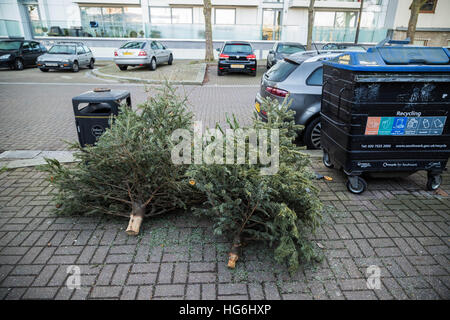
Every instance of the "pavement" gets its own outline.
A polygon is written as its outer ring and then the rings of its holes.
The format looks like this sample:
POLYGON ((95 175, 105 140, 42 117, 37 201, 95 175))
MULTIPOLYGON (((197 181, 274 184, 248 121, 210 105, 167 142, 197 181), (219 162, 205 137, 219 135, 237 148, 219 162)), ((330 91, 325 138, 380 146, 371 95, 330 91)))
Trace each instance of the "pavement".
MULTIPOLYGON (((323 224, 312 238, 325 257, 320 264, 305 264, 291 277, 285 267, 274 262, 271 250, 260 243, 248 244, 234 271, 226 267, 229 244, 226 239, 213 235, 210 222, 193 216, 188 212, 178 212, 145 220, 139 237, 126 236, 127 219, 104 216, 58 216, 51 213, 55 206, 51 199, 52 187, 44 175, 33 167, 0 170, 0 299, 285 299, 450 299, 449 245, 450 237, 450 173, 444 172, 442 186, 438 193, 425 191, 426 173, 420 172, 405 178, 385 179, 368 179, 368 189, 363 195, 353 195, 346 191, 344 174, 325 168, 318 157, 312 157, 311 170, 332 177, 333 181, 317 180, 317 186, 321 189, 320 197, 325 207, 323 224), (79 289, 76 284, 77 274, 81 282, 79 289)), ((33 68, 20 72, 0 71, 0 151, 19 150, 31 152, 40 150, 55 151, 67 150, 61 138, 72 141, 77 139, 70 98, 84 91, 107 84, 112 88, 126 88, 131 91, 133 107, 145 99, 147 89, 153 90, 154 86, 109 82, 91 77, 89 69, 76 73, 49 73, 47 78, 33 68), (74 77, 59 79, 63 75, 74 77)), ((245 124, 250 121, 258 78, 246 78, 233 75, 218 77, 214 74, 214 67, 210 67, 203 86, 178 86, 189 94, 190 108, 206 126, 213 126, 215 121, 224 122, 226 113, 235 113, 245 124)))
POLYGON ((167 81, 172 84, 201 85, 204 79, 206 63, 194 60, 175 60, 172 65, 162 64, 157 66, 157 72, 149 72, 149 67, 128 67, 126 71, 121 71, 112 61, 108 62, 104 62, 104 66, 102 66, 93 70, 93 74, 98 77, 108 79, 113 79, 122 82, 126 82, 149 83, 153 84, 157 83, 161 84, 167 81))

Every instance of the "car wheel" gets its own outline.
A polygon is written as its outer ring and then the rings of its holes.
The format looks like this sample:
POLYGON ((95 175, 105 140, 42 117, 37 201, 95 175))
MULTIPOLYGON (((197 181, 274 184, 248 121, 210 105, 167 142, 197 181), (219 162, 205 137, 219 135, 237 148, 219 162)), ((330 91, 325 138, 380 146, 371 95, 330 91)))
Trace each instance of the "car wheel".
POLYGON ((173 63, 173 58, 172 54, 171 54, 168 61, 168 65, 172 65, 173 63))
POLYGON ((15 70, 19 70, 19 71, 24 69, 24 65, 22 59, 18 58, 14 61, 14 68, 15 70))
POLYGON ((312 121, 311 122, 306 128, 304 136, 304 142, 308 149, 320 149, 321 145, 320 139, 321 133, 321 127, 320 116, 312 121))
POLYGON ((118 65, 119 69, 122 71, 126 71, 128 67, 127 65, 118 65))
POLYGON ((222 72, 218 67, 217 71, 217 75, 219 76, 223 76, 224 72, 223 74, 223 70, 222 72))
POLYGON ((48 72, 50 70, 46 68, 40 68, 40 71, 44 72, 48 72))
POLYGON ((256 70, 250 74, 253 76, 254 78, 257 74, 257 71, 256 70))
POLYGON ((91 69, 94 69, 94 59, 91 59, 88 67, 91 69))
POLYGON ((152 71, 156 70, 157 66, 156 59, 154 58, 152 58, 150 65, 150 70, 152 71))
POLYGON ((77 61, 76 60, 73 64, 72 69, 73 72, 78 72, 79 70, 79 66, 77 61))

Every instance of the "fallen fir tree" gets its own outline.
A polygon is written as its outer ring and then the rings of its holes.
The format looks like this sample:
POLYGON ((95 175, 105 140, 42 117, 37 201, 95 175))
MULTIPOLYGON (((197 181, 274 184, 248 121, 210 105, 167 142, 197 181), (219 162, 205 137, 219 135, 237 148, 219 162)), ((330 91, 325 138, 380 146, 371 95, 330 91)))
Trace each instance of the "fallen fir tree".
POLYGON ((81 148, 79 144, 71 145, 76 150, 75 157, 80 161, 72 166, 64 166, 55 160, 47 159, 47 165, 42 168, 48 173, 51 182, 58 190, 54 196, 60 214, 85 214, 102 213, 128 217, 130 218, 126 232, 130 235, 137 235, 144 217, 158 215, 178 208, 185 209, 190 201, 196 198, 190 193, 192 189, 185 175, 186 165, 174 165, 171 160, 171 150, 173 146, 170 137, 173 130, 181 128, 192 130, 192 114, 186 111, 186 98, 180 98, 172 87, 165 85, 154 97, 149 96, 146 102, 139 106, 140 113, 124 107, 111 126, 100 138, 95 146, 81 148))
MULTIPOLYGON (((268 143, 270 152, 275 152, 278 145, 279 159, 278 170, 264 173, 260 170, 268 169, 260 162, 250 165, 247 160, 244 164, 225 164, 193 165, 188 173, 191 179, 195 181, 196 188, 206 194, 207 200, 202 208, 194 208, 197 214, 210 217, 214 223, 214 232, 219 235, 227 235, 232 242, 228 266, 234 268, 243 244, 255 240, 267 241, 269 245, 275 247, 274 254, 277 263, 287 262, 291 273, 297 270, 300 261, 311 261, 319 256, 308 238, 320 224, 322 206, 318 197, 319 190, 314 185, 314 175, 308 170, 309 160, 293 142, 301 128, 293 122, 293 111, 288 111, 288 107, 285 103, 280 108, 277 101, 265 100, 261 107, 267 111, 268 122, 262 122, 256 117, 251 128, 258 132, 274 129, 279 129, 279 144, 274 141, 268 143)), ((253 141, 236 133, 240 127, 235 118, 227 122, 236 134, 230 136, 221 130, 224 137, 224 158, 227 146, 236 146, 244 140, 246 153, 250 161, 253 141)), ((212 155, 217 159, 221 157, 220 153, 212 155)))

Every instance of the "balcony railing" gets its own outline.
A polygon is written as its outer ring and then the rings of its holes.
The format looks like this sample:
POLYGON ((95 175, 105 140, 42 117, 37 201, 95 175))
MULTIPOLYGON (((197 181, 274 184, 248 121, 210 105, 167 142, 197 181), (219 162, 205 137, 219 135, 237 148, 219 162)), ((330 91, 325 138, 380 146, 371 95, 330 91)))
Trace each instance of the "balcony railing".
POLYGON ((0 19, 0 37, 23 37, 23 34, 20 26, 20 22, 15 20, 12 20, 0 19))
MULTIPOLYGON (((44 21, 31 23, 34 36, 63 37, 90 37, 113 38, 140 38, 175 39, 184 40, 188 39, 199 40, 204 39, 205 33, 203 24, 149 24, 144 27, 142 24, 131 24, 117 23, 103 24, 93 28, 88 23, 82 23, 74 21, 44 21)), ((303 26, 285 26, 287 27, 252 25, 212 25, 213 40, 280 40, 306 42, 307 27, 303 26)), ((316 42, 353 42, 355 38, 356 28, 313 27, 313 40, 316 42)), ((359 38, 359 42, 368 43, 375 43, 380 41, 385 38, 387 29, 361 28, 359 38)))

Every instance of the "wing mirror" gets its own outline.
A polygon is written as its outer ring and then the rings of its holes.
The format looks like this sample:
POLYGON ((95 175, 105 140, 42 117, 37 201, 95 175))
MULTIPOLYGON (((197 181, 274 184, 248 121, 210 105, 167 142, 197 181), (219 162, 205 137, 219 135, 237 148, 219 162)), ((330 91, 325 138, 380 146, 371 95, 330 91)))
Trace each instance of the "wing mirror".
POLYGON ((222 50, 220 48, 216 48, 216 51, 219 52, 222 50))

